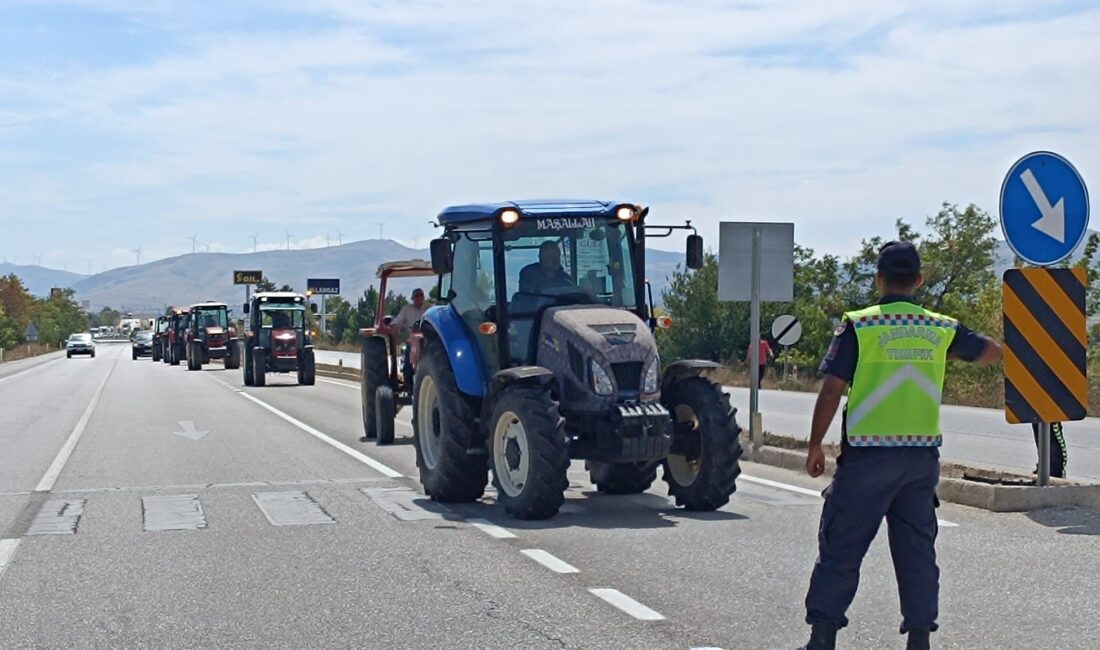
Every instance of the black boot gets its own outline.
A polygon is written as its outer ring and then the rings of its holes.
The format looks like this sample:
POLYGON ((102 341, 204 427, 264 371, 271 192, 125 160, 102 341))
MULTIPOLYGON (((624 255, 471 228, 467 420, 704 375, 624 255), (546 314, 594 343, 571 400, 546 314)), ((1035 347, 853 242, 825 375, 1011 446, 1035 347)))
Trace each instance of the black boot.
POLYGON ((930 630, 926 628, 909 630, 906 650, 930 650, 930 630))
POLYGON ((797 650, 835 650, 835 646, 837 629, 825 626, 816 625, 812 626, 810 640, 804 645, 797 650))

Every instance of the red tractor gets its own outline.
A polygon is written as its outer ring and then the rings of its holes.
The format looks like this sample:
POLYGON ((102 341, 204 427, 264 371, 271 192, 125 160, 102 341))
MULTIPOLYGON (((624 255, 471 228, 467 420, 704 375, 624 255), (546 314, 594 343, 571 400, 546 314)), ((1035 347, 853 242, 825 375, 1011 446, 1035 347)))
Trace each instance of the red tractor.
POLYGON ((436 277, 430 262, 425 260, 410 260, 385 263, 379 267, 377 275, 380 279, 379 300, 375 312, 375 326, 359 330, 362 337, 361 366, 361 395, 364 435, 360 440, 364 442, 375 437, 380 445, 392 444, 395 436, 395 416, 401 408, 412 403, 413 378, 422 340, 418 327, 413 327, 407 341, 400 352, 398 344, 399 330, 389 325, 390 318, 385 311, 385 298, 388 292, 387 286, 389 279, 429 277, 436 277))
POLYGON ((190 317, 185 334, 186 355, 188 370, 201 370, 203 365, 213 359, 222 358, 226 369, 236 369, 240 367, 240 354, 239 343, 234 330, 229 323, 229 309, 225 303, 205 302, 190 306, 190 317))
POLYGON ((168 321, 165 361, 171 365, 178 365, 182 359, 186 358, 185 337, 190 311, 186 308, 173 308, 168 321))

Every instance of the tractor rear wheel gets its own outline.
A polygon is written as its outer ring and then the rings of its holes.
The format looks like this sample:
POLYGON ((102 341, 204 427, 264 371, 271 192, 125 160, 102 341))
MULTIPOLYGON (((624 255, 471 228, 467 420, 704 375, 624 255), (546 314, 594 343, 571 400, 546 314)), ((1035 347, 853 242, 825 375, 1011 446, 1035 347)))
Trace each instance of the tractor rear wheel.
POLYGON ((252 386, 253 382, 252 357, 251 350, 245 348, 243 358, 242 368, 243 380, 245 386, 252 386))
POLYGON ((393 391, 390 386, 380 386, 375 393, 375 411, 377 422, 376 426, 377 434, 377 442, 380 446, 393 444, 395 437, 395 403, 393 391))
POLYGON ((266 353, 264 349, 260 347, 255 347, 252 351, 252 361, 251 365, 252 375, 252 385, 259 387, 265 386, 266 380, 266 353))
POLYGON ((381 337, 372 336, 364 339, 361 352, 360 374, 361 386, 361 404, 364 435, 361 439, 362 443, 377 436, 377 419, 375 409, 375 395, 378 388, 382 386, 388 386, 388 371, 387 348, 386 340, 381 337))
POLYGON ((238 341, 233 341, 231 340, 228 345, 227 355, 224 360, 224 365, 225 369, 230 370, 238 369, 240 366, 240 345, 238 341))
POLYGON ((567 470, 570 465, 563 419, 560 415, 557 402, 553 400, 546 388, 540 386, 518 385, 504 389, 497 399, 489 425, 490 437, 489 446, 494 485, 497 490, 497 500, 504 506, 507 513, 521 519, 544 519, 556 515, 564 501, 564 494, 568 486, 567 470))
POLYGON ((299 354, 299 365, 297 373, 299 385, 315 385, 316 370, 315 365, 315 357, 312 349, 302 349, 299 354))
POLYGON ((721 386, 702 377, 694 376, 674 382, 663 391, 662 401, 674 418, 674 448, 691 450, 678 454, 670 454, 664 463, 663 477, 669 486, 669 495, 673 497, 678 505, 694 511, 712 511, 726 504, 736 489, 736 480, 740 473, 739 459, 742 453, 739 437, 741 430, 735 421, 736 409, 731 406, 728 395, 723 392, 721 386))
POLYGON ((170 349, 171 355, 169 362, 169 364, 173 366, 177 366, 180 364, 181 352, 181 346, 178 344, 173 344, 170 349))
POLYGON ((611 463, 596 461, 586 461, 586 468, 589 472, 590 479, 600 493, 617 495, 640 494, 649 488, 657 478, 657 463, 652 462, 632 463, 611 463))
POLYGON ((421 483, 432 500, 443 502, 470 502, 482 497, 488 480, 485 456, 466 453, 474 441, 477 416, 473 407, 459 391, 447 354, 439 340, 429 340, 426 345, 415 374, 413 412, 414 445, 421 483))
POLYGON ((192 342, 189 346, 187 358, 187 369, 191 371, 201 370, 202 364, 202 353, 200 344, 196 342, 192 342))

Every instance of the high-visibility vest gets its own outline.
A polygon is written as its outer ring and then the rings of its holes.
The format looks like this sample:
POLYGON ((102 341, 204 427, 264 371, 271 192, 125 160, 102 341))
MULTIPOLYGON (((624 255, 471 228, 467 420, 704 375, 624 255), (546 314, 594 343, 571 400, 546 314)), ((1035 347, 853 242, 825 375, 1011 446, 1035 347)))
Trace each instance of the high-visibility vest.
POLYGON ((893 302, 847 313, 845 317, 854 328, 858 344, 858 359, 846 407, 846 437, 851 446, 939 446, 942 442, 939 415, 948 350, 956 334, 957 321, 908 302, 893 302))

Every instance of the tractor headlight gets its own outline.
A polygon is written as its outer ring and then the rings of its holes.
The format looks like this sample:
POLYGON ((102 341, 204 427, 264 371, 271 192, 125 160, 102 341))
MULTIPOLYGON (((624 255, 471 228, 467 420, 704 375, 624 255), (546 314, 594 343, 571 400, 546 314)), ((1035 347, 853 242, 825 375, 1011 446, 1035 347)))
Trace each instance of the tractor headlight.
POLYGON ((520 220, 520 215, 518 211, 510 209, 505 209, 500 214, 500 221, 506 228, 516 224, 520 220))
POLYGON ((614 394, 614 386, 608 374, 601 365, 594 358, 590 362, 590 371, 593 390, 599 395, 604 396, 608 396, 614 394))
POLYGON ((642 392, 646 394, 653 394, 659 392, 659 359, 655 357, 650 363, 644 374, 642 392))
POLYGON ((634 219, 635 212, 632 206, 619 206, 616 211, 616 217, 621 221, 630 221, 634 219))

